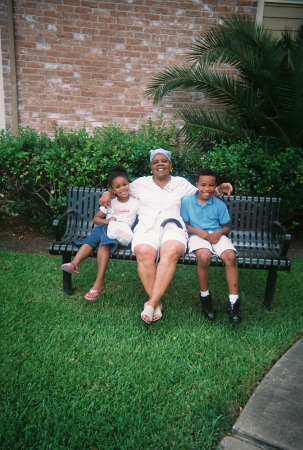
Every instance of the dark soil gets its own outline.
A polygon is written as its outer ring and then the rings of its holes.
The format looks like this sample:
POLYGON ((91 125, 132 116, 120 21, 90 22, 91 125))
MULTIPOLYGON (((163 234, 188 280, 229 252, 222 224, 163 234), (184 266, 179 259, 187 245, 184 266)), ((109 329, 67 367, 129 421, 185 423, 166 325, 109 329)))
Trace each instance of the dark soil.
POLYGON ((55 241, 53 233, 43 233, 37 225, 31 223, 29 219, 20 217, 8 218, 0 217, 0 248, 4 248, 9 250, 33 253, 48 254, 48 248, 50 243, 55 241))
MULTIPOLYGON (((48 250, 49 244, 55 241, 53 233, 43 233, 37 225, 31 223, 29 219, 20 217, 0 217, 0 248, 4 248, 9 250, 42 254, 48 254, 48 250)), ((289 257, 303 257, 303 237, 293 236, 288 254, 289 257)))

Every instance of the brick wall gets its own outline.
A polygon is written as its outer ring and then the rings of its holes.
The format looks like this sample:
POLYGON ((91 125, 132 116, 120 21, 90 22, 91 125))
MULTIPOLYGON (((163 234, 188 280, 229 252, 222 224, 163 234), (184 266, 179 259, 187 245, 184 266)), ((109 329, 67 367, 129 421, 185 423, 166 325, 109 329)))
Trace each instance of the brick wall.
MULTIPOLYGON (((176 1, 136 0, 113 1, 81 0, 43 0, 37 1, 13 0, 18 91, 19 125, 32 127, 46 133, 51 133, 53 122, 68 128, 85 126, 89 129, 98 126, 119 124, 124 128, 136 128, 151 118, 155 120, 162 114, 167 121, 175 116, 176 109, 182 105, 205 104, 205 107, 211 107, 210 101, 201 94, 180 92, 169 95, 156 106, 143 95, 151 77, 165 67, 186 63, 186 53, 197 36, 208 27, 216 23, 220 17, 229 13, 245 13, 256 16, 257 0, 211 0, 206 3, 199 0, 176 1)), ((5 84, 6 122, 10 127, 9 83, 8 79, 7 42, 4 38, 2 45, 5 84)), ((2 33, 6 39, 5 23, 2 10, 1 19, 2 33)))
POLYGON ((8 53, 8 34, 7 19, 5 2, 2 0, 0 3, 0 23, 1 43, 2 59, 3 81, 4 100, 5 106, 5 119, 6 127, 11 128, 12 122, 12 115, 11 92, 11 88, 8 53))

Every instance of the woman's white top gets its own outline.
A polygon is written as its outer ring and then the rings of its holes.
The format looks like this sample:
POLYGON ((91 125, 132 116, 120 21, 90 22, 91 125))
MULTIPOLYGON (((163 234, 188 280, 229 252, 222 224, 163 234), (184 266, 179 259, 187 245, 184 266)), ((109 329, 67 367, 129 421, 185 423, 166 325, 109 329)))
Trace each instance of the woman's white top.
POLYGON ((184 178, 180 177, 171 177, 170 181, 163 189, 154 182, 152 176, 148 176, 146 177, 141 177, 131 183, 130 195, 139 199, 139 221, 136 227, 136 231, 144 232, 152 228, 156 225, 160 225, 165 219, 172 218, 179 220, 184 229, 186 227, 180 215, 181 199, 185 196, 194 193, 198 189, 184 178))

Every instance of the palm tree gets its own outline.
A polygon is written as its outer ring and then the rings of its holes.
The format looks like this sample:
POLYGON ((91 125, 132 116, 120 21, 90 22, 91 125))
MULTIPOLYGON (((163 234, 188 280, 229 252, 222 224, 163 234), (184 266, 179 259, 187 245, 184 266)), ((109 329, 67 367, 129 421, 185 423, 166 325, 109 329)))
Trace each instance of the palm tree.
POLYGON ((224 106, 218 111, 206 111, 202 108, 196 109, 185 107, 177 111, 185 123, 182 131, 189 145, 201 146, 204 139, 219 140, 223 139, 229 142, 234 142, 248 137, 255 138, 262 135, 275 137, 285 146, 303 146, 303 26, 300 27, 294 39, 289 31, 285 30, 280 37, 275 36, 272 32, 255 23, 250 17, 231 15, 219 24, 205 31, 192 46, 188 59, 191 65, 168 68, 162 71, 152 79, 146 91, 146 95, 157 103, 170 92, 179 88, 192 89, 211 96, 224 106))

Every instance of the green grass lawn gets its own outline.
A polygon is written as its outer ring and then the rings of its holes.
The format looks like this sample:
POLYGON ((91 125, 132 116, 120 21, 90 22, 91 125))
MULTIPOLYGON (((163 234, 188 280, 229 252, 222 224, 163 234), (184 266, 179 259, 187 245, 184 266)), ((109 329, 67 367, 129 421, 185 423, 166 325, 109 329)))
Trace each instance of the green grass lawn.
POLYGON ((1 450, 30 449, 128 450, 149 449, 215 449, 223 436, 230 432, 233 424, 258 383, 288 348, 303 335, 303 258, 294 259, 291 273, 279 273, 274 304, 271 312, 263 308, 262 302, 267 272, 240 269, 240 293, 243 300, 243 323, 237 327, 228 323, 226 312, 227 292, 224 269, 211 268, 210 286, 218 314, 215 323, 210 323, 202 316, 194 267, 178 266, 176 275, 164 298, 164 311, 163 320, 146 329, 139 315, 146 296, 139 280, 134 262, 110 261, 105 294, 95 303, 86 302, 82 296, 92 286, 96 272, 96 260, 87 260, 80 266, 81 274, 73 277, 74 295, 68 296, 62 292, 61 258, 0 250, 1 316, 1 393, 0 446, 1 450))

